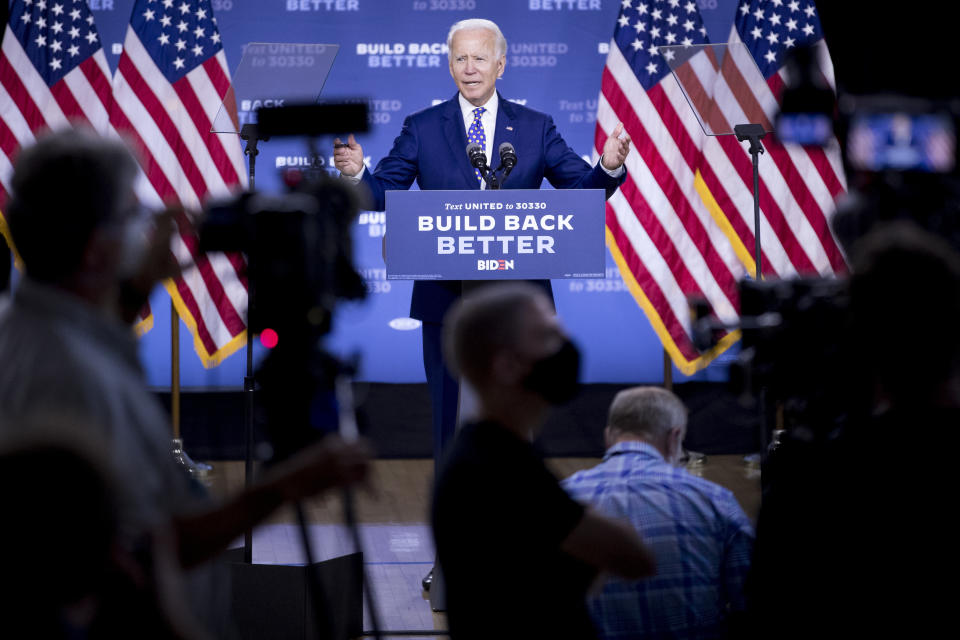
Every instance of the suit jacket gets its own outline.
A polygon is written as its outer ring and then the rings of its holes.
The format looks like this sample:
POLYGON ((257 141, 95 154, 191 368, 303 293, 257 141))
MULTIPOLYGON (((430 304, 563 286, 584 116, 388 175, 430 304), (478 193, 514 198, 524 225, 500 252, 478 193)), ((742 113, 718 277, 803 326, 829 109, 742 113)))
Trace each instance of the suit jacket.
MULTIPOLYGON (((416 181, 421 190, 456 190, 479 189, 480 183, 465 151, 467 140, 458 94, 451 99, 407 117, 390 153, 380 161, 373 172, 365 171, 362 180, 370 190, 373 203, 370 209, 381 211, 385 209, 385 191, 406 190, 416 181)), ((502 187, 508 189, 537 189, 545 178, 556 188, 605 189, 609 198, 626 177, 612 178, 598 165, 592 168, 564 142, 550 116, 505 100, 498 94, 499 104, 492 148, 497 149, 502 142, 510 142, 515 148, 518 161, 502 187)), ((418 281, 414 283, 410 315, 428 322, 440 322, 447 310, 461 293, 461 281, 418 281)), ((541 283, 549 293, 549 281, 541 283)))

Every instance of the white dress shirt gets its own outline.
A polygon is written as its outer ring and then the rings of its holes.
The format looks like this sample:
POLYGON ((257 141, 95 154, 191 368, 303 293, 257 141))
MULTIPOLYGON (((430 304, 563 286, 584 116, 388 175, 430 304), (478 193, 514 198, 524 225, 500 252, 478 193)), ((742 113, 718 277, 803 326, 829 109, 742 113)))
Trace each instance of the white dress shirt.
MULTIPOLYGON (((496 91, 483 106, 486 110, 481 116, 481 123, 483 127, 486 142, 484 150, 488 166, 495 170, 497 165, 492 164, 492 157, 498 107, 498 96, 496 91)), ((473 112, 477 107, 465 99, 463 95, 458 93, 458 98, 464 122, 465 133, 469 131, 474 119, 473 112)), ((480 179, 480 189, 487 189, 486 181, 480 179)))

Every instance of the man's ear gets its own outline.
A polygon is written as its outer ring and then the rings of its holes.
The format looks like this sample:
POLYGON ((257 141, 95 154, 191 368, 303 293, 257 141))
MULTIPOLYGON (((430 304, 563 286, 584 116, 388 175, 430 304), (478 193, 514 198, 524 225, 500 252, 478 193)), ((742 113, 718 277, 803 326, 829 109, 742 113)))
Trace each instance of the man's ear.
POLYGON ((502 78, 505 68, 506 57, 505 55, 498 59, 497 64, 498 68, 497 79, 502 78))
POLYGON ((680 426, 675 426, 670 429, 667 436, 667 458, 670 460, 679 460, 682 453, 682 443, 685 433, 685 428, 680 426))
POLYGON ((604 441, 604 448, 608 449, 613 446, 616 442, 616 437, 617 431, 612 427, 608 425, 604 429, 603 433, 604 441))

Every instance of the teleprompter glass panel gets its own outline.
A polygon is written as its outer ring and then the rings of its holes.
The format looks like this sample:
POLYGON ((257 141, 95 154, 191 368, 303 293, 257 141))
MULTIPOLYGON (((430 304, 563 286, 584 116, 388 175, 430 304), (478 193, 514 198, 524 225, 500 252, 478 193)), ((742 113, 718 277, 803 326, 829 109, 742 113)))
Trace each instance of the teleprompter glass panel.
POLYGON ((256 109, 263 107, 273 107, 317 102, 321 91, 339 49, 339 45, 299 43, 247 43, 241 61, 233 75, 233 81, 213 122, 212 131, 216 133, 239 133, 243 124, 256 124, 256 109))
POLYGON ((739 42, 717 44, 683 45, 671 45, 657 47, 670 69, 705 134, 713 136, 734 134, 734 126, 748 123, 761 124, 767 133, 773 132, 773 126, 764 111, 764 101, 773 100, 773 96, 763 76, 746 45, 739 42))

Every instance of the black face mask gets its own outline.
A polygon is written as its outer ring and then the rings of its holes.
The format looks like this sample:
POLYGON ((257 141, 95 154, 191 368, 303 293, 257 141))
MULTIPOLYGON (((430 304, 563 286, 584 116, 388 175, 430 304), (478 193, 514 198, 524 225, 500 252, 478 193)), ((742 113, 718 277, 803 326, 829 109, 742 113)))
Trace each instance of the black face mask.
POLYGON ((531 371, 523 382, 525 387, 541 396, 550 403, 556 405, 563 404, 574 398, 579 390, 580 353, 575 344, 567 338, 559 350, 553 354, 539 360, 534 363, 531 371))

